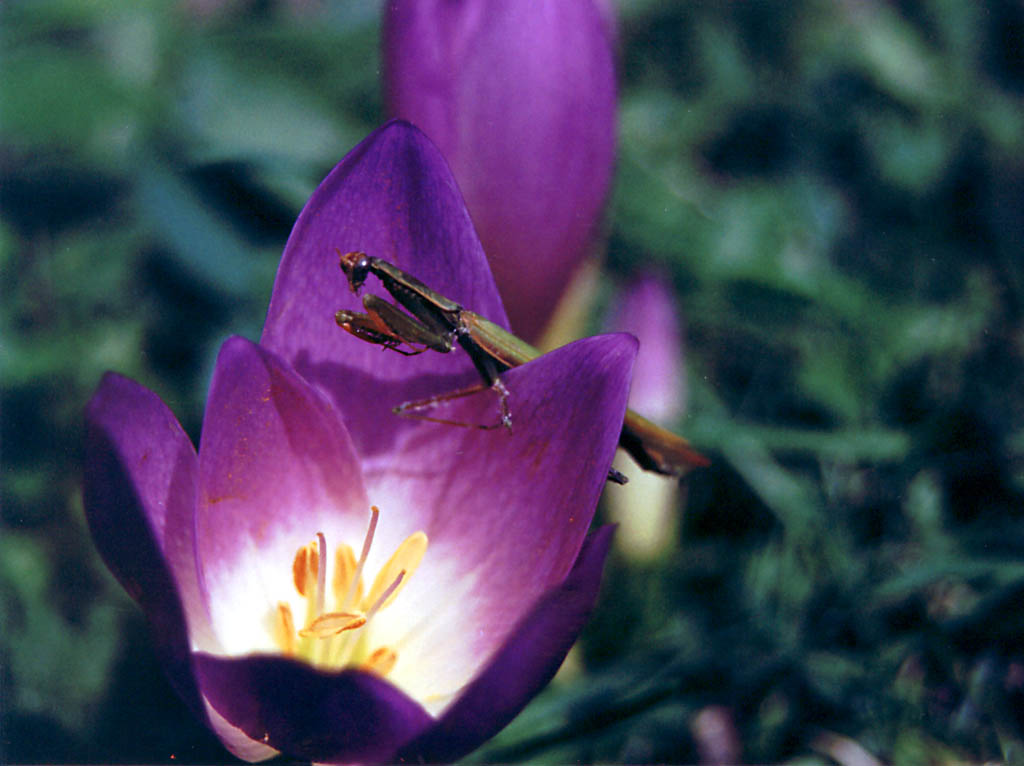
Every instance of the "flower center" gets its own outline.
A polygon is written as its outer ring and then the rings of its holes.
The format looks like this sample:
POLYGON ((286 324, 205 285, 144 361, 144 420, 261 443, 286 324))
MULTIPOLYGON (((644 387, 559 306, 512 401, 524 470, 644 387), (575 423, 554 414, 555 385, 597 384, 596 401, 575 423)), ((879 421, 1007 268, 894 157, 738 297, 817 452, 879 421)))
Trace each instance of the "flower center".
POLYGON ((333 572, 328 590, 327 542, 324 535, 318 531, 315 540, 299 549, 293 561, 292 575, 296 589, 306 602, 305 617, 301 627, 297 629, 290 605, 280 601, 272 617, 274 640, 284 655, 299 658, 325 670, 352 666, 386 677, 398 660, 397 652, 391 646, 371 646, 368 628, 373 618, 380 610, 390 606, 418 567, 427 548, 428 540, 424 531, 417 531, 402 542, 377 574, 368 592, 364 587, 363 570, 374 536, 380 512, 374 505, 359 559, 348 544, 342 543, 335 549, 333 572))

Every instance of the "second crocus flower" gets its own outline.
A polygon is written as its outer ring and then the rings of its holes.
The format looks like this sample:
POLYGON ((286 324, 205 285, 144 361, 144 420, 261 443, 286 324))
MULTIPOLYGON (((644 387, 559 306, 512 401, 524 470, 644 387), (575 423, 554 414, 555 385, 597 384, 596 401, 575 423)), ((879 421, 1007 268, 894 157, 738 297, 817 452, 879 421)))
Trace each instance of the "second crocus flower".
POLYGON ((538 338, 578 265, 590 252, 609 188, 614 160, 616 96, 611 21, 606 3, 579 0, 390 0, 386 5, 383 35, 386 95, 391 113, 415 123, 437 144, 453 169, 494 274, 515 332, 529 339, 538 338))
MULTIPOLYGON (((636 361, 628 405, 660 425, 670 426, 685 414, 687 394, 685 359, 685 335, 682 318, 677 310, 671 285, 662 274, 646 273, 634 279, 621 291, 616 307, 608 322, 608 330, 633 333, 642 343, 636 361)), ((610 520, 618 523, 617 544, 626 556, 636 561, 648 561, 668 553, 673 549, 684 499, 677 481, 657 474, 632 470, 624 455, 619 455, 615 466, 632 478, 627 488, 611 488, 607 494, 610 520)))

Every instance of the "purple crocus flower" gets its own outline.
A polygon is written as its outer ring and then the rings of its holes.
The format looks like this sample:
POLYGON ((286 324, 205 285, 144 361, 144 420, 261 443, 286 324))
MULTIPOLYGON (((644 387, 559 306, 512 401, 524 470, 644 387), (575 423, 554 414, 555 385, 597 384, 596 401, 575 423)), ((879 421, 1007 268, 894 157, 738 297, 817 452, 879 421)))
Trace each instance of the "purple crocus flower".
MULTIPOLYGON (((612 330, 634 333, 641 343, 634 368, 629 406, 658 423, 669 426, 684 414, 687 397, 683 324, 669 284, 663 275, 647 272, 632 280, 623 290, 607 325, 612 330)), ((657 474, 632 470, 625 456, 616 460, 616 468, 632 476, 628 488, 614 488, 607 493, 609 518, 620 525, 615 541, 625 556, 638 560, 650 560, 667 552, 675 539, 683 500, 678 482, 657 474)))
MULTIPOLYGON (((593 607, 610 536, 608 528, 586 535, 623 420, 635 340, 623 334, 584 339, 505 374, 515 423, 513 431, 460 428, 398 418, 389 411, 397 403, 472 382, 475 374, 465 354, 400 356, 347 335, 333 323, 336 309, 359 307, 337 265, 337 250, 362 249, 385 258, 482 314, 504 323, 503 309, 455 183, 438 151, 408 123, 390 123, 355 148, 317 189, 293 228, 279 271, 260 345, 235 336, 224 343, 214 369, 198 454, 168 408, 150 390, 109 372, 88 406, 84 503, 96 544, 112 571, 147 614, 167 675, 184 700, 234 754, 251 762, 280 754, 320 762, 445 761, 464 755, 503 727, 551 678, 593 607)), ((451 402, 444 415, 473 424, 497 419, 496 398, 486 391, 451 402)))
POLYGON ((686 411, 686 394, 684 325, 668 280, 663 274, 647 271, 633 278, 621 291, 607 325, 611 331, 632 333, 642 340, 637 357, 628 405, 659 423, 670 424, 686 411))
POLYGON ((412 121, 427 133, 447 158, 459 183, 517 333, 531 340, 539 336, 580 261, 589 253, 609 187, 614 161, 616 93, 612 43, 612 16, 609 3, 590 0, 389 0, 386 5, 383 38, 386 96, 392 114, 412 121))

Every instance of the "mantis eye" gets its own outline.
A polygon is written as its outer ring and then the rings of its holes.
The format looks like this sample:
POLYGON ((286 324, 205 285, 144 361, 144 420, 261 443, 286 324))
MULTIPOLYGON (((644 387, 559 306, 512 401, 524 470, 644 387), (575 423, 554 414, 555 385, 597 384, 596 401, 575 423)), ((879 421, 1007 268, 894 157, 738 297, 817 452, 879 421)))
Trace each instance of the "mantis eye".
POLYGON ((370 259, 363 253, 354 266, 350 278, 354 286, 359 287, 365 282, 370 270, 370 259))
POLYGON ((370 270, 370 258, 364 252, 354 251, 340 255, 340 266, 349 280, 350 286, 353 291, 358 291, 365 281, 370 270))

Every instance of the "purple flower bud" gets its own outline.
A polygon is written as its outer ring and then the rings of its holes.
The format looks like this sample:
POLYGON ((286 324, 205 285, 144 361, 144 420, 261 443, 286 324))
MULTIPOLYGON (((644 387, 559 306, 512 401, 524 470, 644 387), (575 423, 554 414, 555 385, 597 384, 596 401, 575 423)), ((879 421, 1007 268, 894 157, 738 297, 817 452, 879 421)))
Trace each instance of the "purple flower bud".
POLYGON ((614 160, 616 97, 610 7, 589 0, 389 0, 385 10, 384 51, 386 94, 392 113, 416 124, 438 145, 455 174, 496 279, 516 333, 533 340, 540 334, 577 265, 590 253, 608 191, 614 160))

